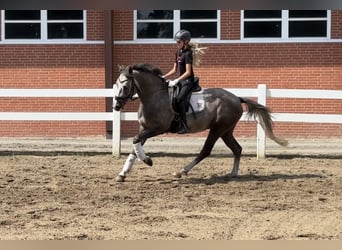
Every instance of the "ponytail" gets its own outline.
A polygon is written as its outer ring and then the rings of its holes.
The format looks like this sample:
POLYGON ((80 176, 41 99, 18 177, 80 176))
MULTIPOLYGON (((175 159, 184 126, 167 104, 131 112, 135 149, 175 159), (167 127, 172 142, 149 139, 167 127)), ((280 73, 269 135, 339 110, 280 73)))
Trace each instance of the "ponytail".
POLYGON ((199 47, 199 43, 195 42, 191 42, 190 41, 189 46, 192 51, 193 57, 193 63, 195 66, 199 66, 201 62, 202 57, 205 53, 204 49, 205 50, 209 48, 207 47, 199 47))

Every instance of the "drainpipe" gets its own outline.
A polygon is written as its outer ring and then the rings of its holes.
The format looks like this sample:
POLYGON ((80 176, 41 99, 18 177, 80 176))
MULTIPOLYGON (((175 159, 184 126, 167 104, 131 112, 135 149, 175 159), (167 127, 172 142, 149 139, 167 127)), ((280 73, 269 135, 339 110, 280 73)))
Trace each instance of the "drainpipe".
MULTIPOLYGON (((105 61, 105 88, 112 88, 113 80, 113 49, 112 24, 112 10, 105 10, 104 13, 104 35, 105 45, 104 43, 105 55, 104 57, 105 61)), ((112 138, 112 121, 106 121, 106 138, 108 139, 112 138)), ((106 98, 106 112, 112 112, 112 98, 106 98)))

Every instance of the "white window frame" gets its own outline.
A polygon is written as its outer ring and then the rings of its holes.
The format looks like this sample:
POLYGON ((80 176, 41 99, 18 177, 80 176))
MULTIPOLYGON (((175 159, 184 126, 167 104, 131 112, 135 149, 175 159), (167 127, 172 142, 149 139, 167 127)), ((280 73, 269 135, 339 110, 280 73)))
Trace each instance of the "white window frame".
POLYGON ((259 41, 282 40, 301 41, 315 40, 313 41, 322 40, 331 40, 331 10, 327 10, 327 17, 311 18, 289 18, 289 10, 281 10, 281 18, 254 18, 256 19, 251 18, 245 19, 244 16, 244 10, 241 10, 240 37, 241 40, 250 41, 259 41), (275 38, 271 37, 259 38, 244 38, 244 24, 245 20, 250 21, 281 21, 281 37, 275 38), (298 21, 326 21, 327 25, 327 32, 326 37, 288 37, 289 25, 289 21, 298 21))
MULTIPOLYGON (((183 22, 216 22, 217 32, 217 37, 215 38, 194 38, 194 40, 204 42, 216 41, 220 40, 221 34, 221 28, 220 30, 221 24, 221 11, 216 9, 217 13, 217 18, 215 19, 181 19, 180 16, 180 11, 182 10, 173 10, 173 19, 164 20, 139 20, 140 23, 144 22, 148 23, 149 22, 160 22, 173 23, 173 30, 174 32, 173 37, 177 31, 180 30, 180 23, 183 22)), ((173 38, 153 38, 149 39, 143 38, 137 38, 137 21, 138 23, 137 15, 137 11, 139 10, 134 10, 134 25, 133 29, 134 35, 134 41, 143 42, 155 43, 168 42, 173 42, 173 38)))
POLYGON ((69 20, 65 19, 61 20, 47 20, 47 10, 40 10, 40 20, 15 20, 5 21, 5 10, 1 10, 1 41, 7 42, 11 42, 15 43, 17 42, 30 44, 31 43, 51 42, 52 43, 57 42, 70 43, 83 41, 87 41, 86 33, 87 35, 87 29, 86 22, 87 24, 86 15, 86 10, 82 10, 83 12, 83 20, 69 20), (41 27, 41 39, 5 39, 5 23, 40 23, 41 27), (64 38, 54 39, 48 38, 48 23, 80 23, 83 22, 83 38, 76 39, 74 38, 64 38))

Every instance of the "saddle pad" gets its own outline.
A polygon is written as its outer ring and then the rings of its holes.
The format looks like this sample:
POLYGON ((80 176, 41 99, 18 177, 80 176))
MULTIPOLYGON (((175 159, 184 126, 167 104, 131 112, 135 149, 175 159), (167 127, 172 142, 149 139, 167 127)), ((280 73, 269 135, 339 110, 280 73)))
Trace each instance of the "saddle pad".
MULTIPOLYGON (((203 93, 203 90, 202 90, 198 92, 193 92, 190 99, 190 103, 193 108, 195 112, 199 112, 203 110, 205 105, 203 93)), ((187 113, 191 113, 192 111, 190 107, 187 113)))

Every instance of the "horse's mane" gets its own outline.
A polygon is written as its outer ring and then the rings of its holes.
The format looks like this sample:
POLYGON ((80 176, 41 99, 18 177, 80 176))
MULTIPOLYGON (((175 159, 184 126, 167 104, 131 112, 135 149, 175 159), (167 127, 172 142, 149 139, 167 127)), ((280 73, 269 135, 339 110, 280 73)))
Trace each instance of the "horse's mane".
POLYGON ((147 63, 138 63, 140 64, 136 64, 132 65, 132 69, 135 70, 150 73, 155 75, 156 76, 161 77, 163 74, 161 70, 157 67, 147 63))

